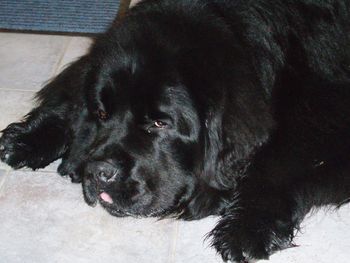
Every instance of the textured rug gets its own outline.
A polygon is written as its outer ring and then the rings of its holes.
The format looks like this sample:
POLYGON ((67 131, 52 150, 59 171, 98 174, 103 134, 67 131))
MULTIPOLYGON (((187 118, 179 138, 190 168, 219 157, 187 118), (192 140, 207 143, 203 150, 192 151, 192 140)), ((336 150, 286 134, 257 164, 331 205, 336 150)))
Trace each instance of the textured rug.
POLYGON ((58 32, 79 33, 101 33, 111 24, 118 11, 120 0, 16 0, 0 0, 0 29, 10 30, 58 32))

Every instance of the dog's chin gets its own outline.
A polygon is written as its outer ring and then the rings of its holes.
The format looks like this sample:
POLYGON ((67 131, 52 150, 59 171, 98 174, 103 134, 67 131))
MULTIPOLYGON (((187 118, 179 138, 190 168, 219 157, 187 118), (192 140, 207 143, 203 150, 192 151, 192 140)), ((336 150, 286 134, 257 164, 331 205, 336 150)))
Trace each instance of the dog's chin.
POLYGON ((113 206, 109 204, 107 204, 103 201, 100 201, 101 206, 111 215, 117 217, 122 217, 131 216, 133 215, 129 214, 126 212, 113 206))
POLYGON ((140 202, 139 204, 135 204, 128 207, 119 203, 118 200, 113 200, 113 195, 104 190, 100 188, 98 183, 96 181, 86 177, 83 177, 83 193, 85 201, 88 205, 94 207, 99 203, 110 215, 117 217, 124 217, 128 216, 137 218, 154 217, 166 217, 170 214, 172 209, 156 208, 151 208, 149 201, 147 204, 140 202))
POLYGON ((113 201, 113 200, 110 195, 105 192, 101 192, 97 198, 99 203, 107 212, 113 216, 118 217, 124 217, 128 216, 133 217, 145 217, 147 216, 138 213, 129 209, 123 208, 118 205, 117 202, 113 201))
POLYGON ((114 202, 109 194, 100 190, 95 180, 91 180, 84 178, 83 183, 83 193, 85 201, 88 205, 94 207, 99 203, 107 212, 113 216, 118 217, 133 216, 132 214, 124 209, 122 209, 114 202))
POLYGON ((116 203, 112 202, 114 203, 107 202, 101 198, 101 193, 98 199, 98 203, 111 215, 117 217, 126 217, 143 218, 156 217, 161 218, 165 218, 172 214, 171 212, 163 209, 154 209, 144 210, 130 209, 119 207, 116 203))
POLYGON ((105 192, 101 192, 97 198, 99 203, 107 212, 113 216, 120 217, 130 216, 131 214, 117 206, 115 202, 113 200, 110 195, 105 192))

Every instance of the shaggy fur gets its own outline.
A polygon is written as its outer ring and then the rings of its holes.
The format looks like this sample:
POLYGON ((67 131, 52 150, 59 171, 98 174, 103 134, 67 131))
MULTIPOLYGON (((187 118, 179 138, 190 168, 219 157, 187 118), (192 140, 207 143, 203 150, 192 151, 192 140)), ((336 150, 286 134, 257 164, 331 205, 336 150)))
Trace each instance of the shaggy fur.
POLYGON ((4 131, 0 143, 0 156, 3 161, 15 168, 28 167, 36 169, 47 165, 58 158, 63 158, 58 173, 70 176, 74 182, 82 182, 85 199, 90 206, 99 203, 114 216, 172 216, 189 220, 198 219, 211 215, 221 215, 221 219, 210 235, 213 245, 226 261, 239 262, 267 258, 276 251, 293 246, 293 237, 305 215, 310 209, 324 205, 340 206, 350 199, 350 39, 350 2, 346 0, 225 0, 146 0, 131 10, 122 22, 115 23, 105 34, 98 37, 88 54, 72 64, 38 93, 38 106, 31 111, 22 122, 10 124, 4 131))

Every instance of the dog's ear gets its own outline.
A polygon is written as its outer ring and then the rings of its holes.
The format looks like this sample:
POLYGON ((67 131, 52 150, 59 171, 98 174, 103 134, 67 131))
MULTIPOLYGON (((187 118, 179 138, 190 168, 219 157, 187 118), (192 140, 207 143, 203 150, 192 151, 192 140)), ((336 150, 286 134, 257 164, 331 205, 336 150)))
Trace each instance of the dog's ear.
MULTIPOLYGON (((217 109, 209 109, 205 118, 204 125, 205 157, 203 171, 203 179, 212 187, 221 190, 225 190, 235 188, 238 179, 244 175, 258 149, 268 140, 273 130, 274 122, 267 104, 262 103, 258 104, 259 98, 255 98, 250 94, 240 94, 235 93, 236 98, 229 98, 228 101, 231 101, 231 105, 217 109)), ((224 101, 221 105, 228 105, 224 101)))
POLYGON ((110 113, 111 109, 111 99, 113 96, 115 89, 113 81, 108 72, 100 67, 94 66, 90 71, 85 81, 85 95, 88 109, 90 114, 102 120, 107 119, 110 113))
POLYGON ((91 66, 85 80, 85 97, 89 113, 103 120, 108 118, 108 116, 112 115, 116 106, 116 98, 122 99, 123 94, 127 93, 127 87, 132 84, 132 76, 138 64, 137 60, 132 58, 133 57, 116 43, 117 48, 105 47, 103 45, 99 40, 92 49, 91 53, 95 59, 90 61, 91 66), (106 54, 108 48, 111 54, 106 54))

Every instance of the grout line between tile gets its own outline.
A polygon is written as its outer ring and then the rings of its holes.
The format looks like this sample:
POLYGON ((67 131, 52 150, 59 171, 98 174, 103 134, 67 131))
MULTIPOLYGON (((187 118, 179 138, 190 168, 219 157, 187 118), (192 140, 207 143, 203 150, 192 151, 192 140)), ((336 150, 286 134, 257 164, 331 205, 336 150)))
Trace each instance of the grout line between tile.
POLYGON ((30 92, 35 93, 39 91, 39 89, 34 90, 30 89, 25 89, 9 88, 0 88, 0 91, 9 91, 24 92, 30 92))
POLYGON ((8 175, 10 171, 10 169, 8 168, 4 171, 6 171, 4 175, 4 177, 0 182, 0 196, 2 195, 4 187, 3 187, 6 181, 7 181, 8 175))
POLYGON ((49 170, 38 170, 34 172, 41 173, 47 173, 54 174, 58 174, 57 171, 49 170))
POLYGON ((174 240, 172 244, 170 255, 168 263, 175 263, 176 257, 176 253, 178 240, 179 230, 179 221, 176 221, 175 235, 174 240))
POLYGON ((20 171, 24 172, 39 173, 57 173, 57 172, 50 170, 38 170, 26 169, 26 168, 20 171))

